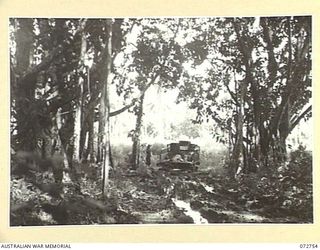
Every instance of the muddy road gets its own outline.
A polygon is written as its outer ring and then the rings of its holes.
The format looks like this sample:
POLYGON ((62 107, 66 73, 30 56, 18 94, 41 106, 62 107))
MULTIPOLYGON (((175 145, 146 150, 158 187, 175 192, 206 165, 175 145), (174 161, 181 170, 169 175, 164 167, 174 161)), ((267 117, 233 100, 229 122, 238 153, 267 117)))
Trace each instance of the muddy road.
POLYGON ((267 212, 270 207, 266 206, 253 199, 251 200, 236 189, 236 184, 228 181, 220 176, 213 176, 208 172, 182 172, 174 173, 166 171, 159 171, 156 176, 146 176, 142 177, 134 173, 125 176, 119 188, 123 190, 123 193, 119 200, 119 204, 120 208, 128 212, 137 218, 138 223, 149 224, 164 224, 189 223, 198 224, 221 223, 286 223, 295 222, 297 218, 280 215, 279 217, 267 212))

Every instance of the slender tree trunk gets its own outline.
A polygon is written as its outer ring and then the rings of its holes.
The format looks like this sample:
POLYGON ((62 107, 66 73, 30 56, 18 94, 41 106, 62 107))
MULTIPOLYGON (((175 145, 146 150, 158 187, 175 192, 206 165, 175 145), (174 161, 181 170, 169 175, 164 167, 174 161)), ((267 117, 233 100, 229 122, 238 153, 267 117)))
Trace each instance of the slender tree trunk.
POLYGON ((258 165, 257 167, 260 167, 262 162, 261 157, 261 145, 260 141, 261 139, 259 131, 256 125, 254 123, 253 128, 254 142, 254 146, 253 150, 254 150, 253 154, 254 158, 256 161, 258 165))
POLYGON ((109 118, 110 111, 109 96, 109 87, 111 83, 112 77, 111 79, 112 49, 112 19, 107 19, 106 25, 106 29, 108 33, 108 40, 106 46, 107 51, 106 56, 106 68, 103 72, 102 77, 103 75, 103 89, 101 97, 101 104, 103 111, 104 123, 103 132, 103 145, 104 153, 102 177, 103 181, 103 195, 107 195, 108 186, 109 178, 110 163, 109 154, 110 134, 109 123, 110 125, 109 118))
POLYGON ((105 98, 106 92, 106 79, 103 79, 103 77, 107 77, 105 70, 103 76, 101 76, 101 80, 102 86, 100 99, 99 110, 99 114, 98 133, 98 138, 97 157, 97 161, 98 163, 102 163, 104 160, 105 155, 104 142, 104 138, 106 119, 105 115, 106 113, 106 96, 105 98))
POLYGON ((91 112, 88 117, 88 141, 87 148, 85 156, 85 159, 89 158, 88 157, 89 155, 90 159, 90 162, 95 162, 94 145, 94 118, 93 120, 94 115, 93 112, 91 112))
MULTIPOLYGON (((82 104, 80 100, 78 100, 77 103, 76 112, 75 110, 74 128, 74 143, 73 156, 73 160, 77 162, 80 162, 80 147, 81 129, 81 115, 82 107, 81 109, 82 104)), ((82 86, 81 86, 83 82, 80 80, 79 82, 80 86, 79 86, 81 90, 80 91, 82 94, 82 86)))
MULTIPOLYGON (((104 118, 102 115, 104 112, 105 107, 103 105, 101 100, 100 104, 99 109, 100 116, 99 114, 100 119, 99 117, 98 135, 98 139, 97 154, 97 163, 99 163, 103 161, 104 154, 103 143, 103 130, 105 122, 104 123, 104 118)), ((100 97, 104 99, 103 95, 100 97)))
POLYGON ((144 93, 140 98, 138 106, 137 116, 136 121, 136 125, 133 137, 132 156, 132 167, 133 169, 137 169, 139 165, 140 147, 140 138, 142 123, 143 111, 144 93))
POLYGON ((69 167, 69 163, 65 148, 62 142, 61 138, 60 131, 62 127, 62 123, 61 110, 63 109, 59 108, 57 111, 56 118, 56 126, 58 133, 57 137, 58 141, 59 146, 60 144, 61 153, 63 157, 64 161, 64 167, 68 169, 69 167))
MULTIPOLYGON (((82 109, 82 103, 84 83, 84 79, 80 76, 79 77, 78 83, 79 93, 80 98, 76 100, 76 109, 75 113, 74 130, 74 145, 73 160, 77 162, 80 162, 80 149, 81 131, 82 117, 81 119, 82 109)), ((85 36, 86 35, 82 34, 81 44, 80 61, 79 70, 84 70, 85 68, 84 63, 84 59, 87 45, 85 36)), ((85 25, 85 22, 83 22, 82 25, 85 25)), ((83 31, 83 26, 82 29, 83 31)))
POLYGON ((239 104, 237 124, 237 134, 235 146, 232 159, 233 161, 232 168, 232 172, 237 175, 238 174, 243 170, 245 166, 244 165, 243 144, 243 138, 244 118, 244 99, 246 92, 247 85, 246 82, 246 78, 244 81, 240 82, 239 87, 240 87, 239 96, 238 101, 239 99, 239 104))
POLYGON ((286 145, 286 140, 289 134, 289 132, 290 126, 289 128, 290 123, 289 119, 290 115, 289 113, 290 107, 289 108, 290 102, 290 100, 289 100, 286 108, 285 108, 283 117, 279 125, 279 130, 278 141, 277 143, 278 147, 276 151, 277 152, 276 157, 277 155, 277 163, 283 164, 286 160, 287 159, 286 154, 287 154, 286 145))
POLYGON ((81 128, 80 139, 80 158, 86 160, 87 153, 87 145, 88 131, 88 121, 84 121, 80 124, 82 124, 81 128))

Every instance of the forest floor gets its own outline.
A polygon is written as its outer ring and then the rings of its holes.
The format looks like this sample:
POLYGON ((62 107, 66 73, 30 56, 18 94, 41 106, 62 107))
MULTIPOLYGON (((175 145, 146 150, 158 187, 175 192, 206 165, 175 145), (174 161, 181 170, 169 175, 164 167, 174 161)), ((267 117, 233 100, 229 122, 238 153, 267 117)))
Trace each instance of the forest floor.
POLYGON ((119 206, 125 211, 136 217, 138 223, 149 223, 153 224, 164 223, 194 223, 198 224, 217 223, 297 223, 302 222, 301 219, 290 212, 274 197, 267 195, 256 197, 250 191, 246 193, 239 189, 239 184, 231 181, 221 176, 212 176, 209 171, 187 172, 180 172, 160 171, 155 178, 151 176, 142 177, 133 172, 124 176, 122 182, 118 179, 117 183, 118 189, 123 191, 123 195, 119 198, 119 206))
POLYGON ((127 224, 181 224, 192 223, 197 224, 220 223, 312 223, 313 219, 312 196, 312 184, 305 184, 298 186, 289 178, 282 178, 281 183, 253 174, 246 176, 247 179, 233 180, 208 170, 203 170, 195 172, 179 171, 166 171, 154 169, 130 170, 125 165, 110 173, 109 191, 106 197, 102 196, 101 189, 101 181, 93 177, 83 176, 79 181, 80 186, 76 186, 74 182, 64 183, 61 194, 39 189, 32 184, 27 177, 21 178, 13 177, 11 183, 11 226, 30 225, 58 225, 127 224))

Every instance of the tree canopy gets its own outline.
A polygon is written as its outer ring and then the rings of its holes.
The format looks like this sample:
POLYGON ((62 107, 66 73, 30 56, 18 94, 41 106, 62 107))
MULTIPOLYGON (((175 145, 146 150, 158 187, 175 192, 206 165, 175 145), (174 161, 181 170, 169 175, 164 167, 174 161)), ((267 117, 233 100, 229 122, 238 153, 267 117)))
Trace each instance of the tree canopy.
POLYGON ((198 221, 184 215, 183 208, 197 209, 210 222, 241 221, 234 211, 262 209, 269 218, 255 217, 257 221, 274 222, 279 215, 285 221, 312 221, 312 156, 301 144, 296 151, 288 152, 288 138, 299 124, 312 116, 312 16, 280 16, 276 17, 146 18, 10 18, 11 147, 12 201, 11 213, 13 224, 37 224, 30 209, 52 213, 53 224, 83 220, 90 223, 137 223, 144 221, 130 207, 140 210, 151 208, 157 211, 149 219, 168 208, 174 210, 167 221, 186 223, 198 221), (193 172, 176 175, 162 172, 160 161, 171 168, 187 164, 193 172), (119 127, 125 141, 118 145, 112 141, 114 130, 119 127), (125 127, 116 121, 120 116, 126 116, 125 127), (198 145, 204 138, 210 145, 198 145), (292 212, 294 218, 288 217, 287 213, 292 212), (234 209, 227 215, 225 209, 234 209), (27 218, 22 211, 29 211, 27 218), (169 101, 168 96, 174 99, 174 103, 169 101), (176 108, 182 104, 184 109, 176 108))

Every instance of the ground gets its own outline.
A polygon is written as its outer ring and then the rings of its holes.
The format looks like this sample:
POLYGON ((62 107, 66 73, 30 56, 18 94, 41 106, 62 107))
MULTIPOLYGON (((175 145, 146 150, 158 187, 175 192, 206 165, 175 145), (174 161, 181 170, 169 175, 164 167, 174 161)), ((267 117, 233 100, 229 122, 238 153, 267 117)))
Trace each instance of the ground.
POLYGON ((50 182, 50 173, 36 173, 37 181, 32 181, 35 176, 13 176, 11 183, 11 225, 59 225, 114 224, 162 224, 193 223, 197 224, 218 223, 313 223, 312 185, 297 179, 304 177, 300 175, 278 175, 274 177, 266 177, 253 173, 244 175, 237 179, 231 179, 226 175, 217 173, 208 169, 203 169, 195 171, 178 171, 162 170, 151 168, 140 168, 136 170, 131 170, 125 165, 120 165, 111 171, 108 190, 108 194, 102 195, 101 188, 101 181, 97 176, 84 173, 75 181, 69 178, 65 179, 62 186, 50 182), (42 178, 46 179, 45 185, 38 185, 42 178))
POLYGON ((119 200, 119 206, 133 215, 137 217, 140 223, 195 223, 199 224, 212 223, 286 223, 309 222, 301 220, 298 216, 293 215, 281 204, 276 204, 277 198, 266 195, 259 197, 253 197, 251 193, 245 194, 237 181, 226 180, 226 177, 218 176, 212 176, 209 171, 187 172, 182 171, 177 173, 168 171, 157 172, 157 177, 150 176, 142 177, 133 173, 123 180, 124 185, 126 188, 122 196, 119 200))

